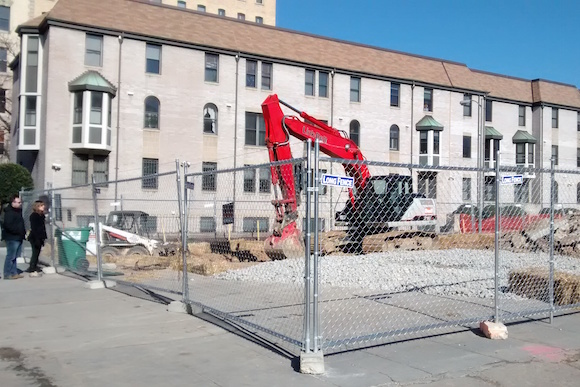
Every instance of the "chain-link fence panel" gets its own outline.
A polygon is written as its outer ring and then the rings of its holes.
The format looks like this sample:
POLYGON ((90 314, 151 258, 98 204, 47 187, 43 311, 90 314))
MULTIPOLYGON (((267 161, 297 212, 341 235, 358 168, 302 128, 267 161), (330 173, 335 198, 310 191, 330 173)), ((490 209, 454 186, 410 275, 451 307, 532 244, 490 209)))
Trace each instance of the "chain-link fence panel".
POLYGON ((189 302, 226 320, 260 332, 282 347, 295 353, 302 346, 304 317, 304 278, 305 248, 304 244, 305 196, 303 189, 305 182, 304 162, 300 159, 286 162, 258 165, 231 170, 216 170, 214 165, 204 165, 204 172, 185 175, 187 210, 188 249, 187 260, 189 302), (272 169, 276 178, 272 180, 272 169))
POLYGON ((368 162, 354 163, 348 160, 321 159, 320 169, 338 175, 354 176, 353 190, 329 185, 320 189, 320 320, 323 348, 326 353, 383 343, 403 336, 451 326, 476 326, 479 322, 490 318, 494 311, 494 234, 486 229, 479 231, 479 202, 477 193, 482 191, 478 185, 478 170, 473 168, 450 167, 442 168, 388 163, 368 162))
POLYGON ((92 233, 88 246, 90 251, 96 253, 96 245, 100 242, 103 278, 156 290, 179 294, 182 290, 181 255, 181 227, 178 192, 181 188, 177 180, 176 171, 96 184, 96 207, 100 221, 98 238, 92 233))

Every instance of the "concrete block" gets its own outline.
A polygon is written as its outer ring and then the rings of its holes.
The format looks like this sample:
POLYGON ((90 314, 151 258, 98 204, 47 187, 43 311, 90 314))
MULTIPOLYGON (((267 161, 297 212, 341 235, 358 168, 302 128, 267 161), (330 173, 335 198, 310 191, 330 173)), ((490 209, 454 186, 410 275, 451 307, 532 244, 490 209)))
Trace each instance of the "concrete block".
POLYGON ((117 269, 117 265, 114 263, 103 263, 102 266, 102 270, 115 270, 117 269))
POLYGON ((66 267, 57 265, 55 268, 57 273, 63 273, 67 271, 67 268, 66 267))
POLYGON ((57 272, 55 267, 43 267, 42 270, 44 274, 56 274, 57 272))
POLYGON ((499 339, 504 340, 508 338, 508 334, 507 327, 502 323, 497 323, 489 321, 485 321, 480 323, 480 328, 487 338, 494 340, 498 340, 499 339))
POLYGON ((175 313, 179 313, 190 314, 192 313, 191 308, 191 306, 180 301, 173 301, 167 305, 167 311, 175 313))
POLYGON ((310 353, 302 352, 300 355, 300 372, 304 374, 308 374, 319 375, 325 372, 323 352, 319 351, 317 352, 308 352, 310 353))
POLYGON ((117 282, 116 281, 108 280, 104 280, 105 287, 108 288, 112 288, 117 286, 117 282))
POLYGON ((105 288, 105 284, 104 281, 100 281, 94 280, 93 281, 89 281, 84 284, 85 288, 92 289, 92 290, 97 289, 101 289, 105 288))

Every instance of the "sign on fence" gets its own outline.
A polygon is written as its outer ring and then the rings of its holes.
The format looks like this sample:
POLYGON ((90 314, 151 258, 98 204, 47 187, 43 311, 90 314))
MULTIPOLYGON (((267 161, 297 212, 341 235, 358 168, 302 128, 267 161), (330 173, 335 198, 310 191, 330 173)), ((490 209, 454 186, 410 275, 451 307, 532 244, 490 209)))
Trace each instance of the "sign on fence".
POLYGON ((522 184, 523 182, 523 175, 508 175, 504 176, 501 176, 501 184, 507 185, 510 184, 522 184))
POLYGON ((235 216, 234 215, 234 204, 233 202, 231 203, 227 203, 222 206, 222 214, 223 224, 225 225, 234 223, 235 216))
POLYGON ((322 174, 321 184, 329 186, 352 188, 354 187, 354 178, 352 177, 343 176, 326 174, 322 174))

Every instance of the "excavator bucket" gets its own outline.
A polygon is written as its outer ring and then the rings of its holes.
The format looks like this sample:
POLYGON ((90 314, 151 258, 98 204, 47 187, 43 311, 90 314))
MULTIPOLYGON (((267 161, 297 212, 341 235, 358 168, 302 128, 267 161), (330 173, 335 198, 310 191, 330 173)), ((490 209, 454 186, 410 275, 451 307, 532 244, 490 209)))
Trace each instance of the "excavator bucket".
POLYGON ((305 253, 305 248, 303 235, 296 227, 295 223, 293 223, 285 228, 284 228, 281 236, 272 235, 265 240, 264 245, 264 250, 267 256, 272 260, 299 258, 303 258, 305 253))

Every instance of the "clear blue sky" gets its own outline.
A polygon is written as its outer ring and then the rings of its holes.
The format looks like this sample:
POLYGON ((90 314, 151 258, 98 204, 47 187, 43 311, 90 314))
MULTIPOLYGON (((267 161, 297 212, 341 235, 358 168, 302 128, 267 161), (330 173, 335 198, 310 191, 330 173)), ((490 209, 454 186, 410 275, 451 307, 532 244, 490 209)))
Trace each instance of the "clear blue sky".
POLYGON ((470 68, 529 79, 541 78, 574 85, 580 88, 580 0, 371 0, 277 0, 277 26, 288 29, 420 55, 464 63, 470 68))

